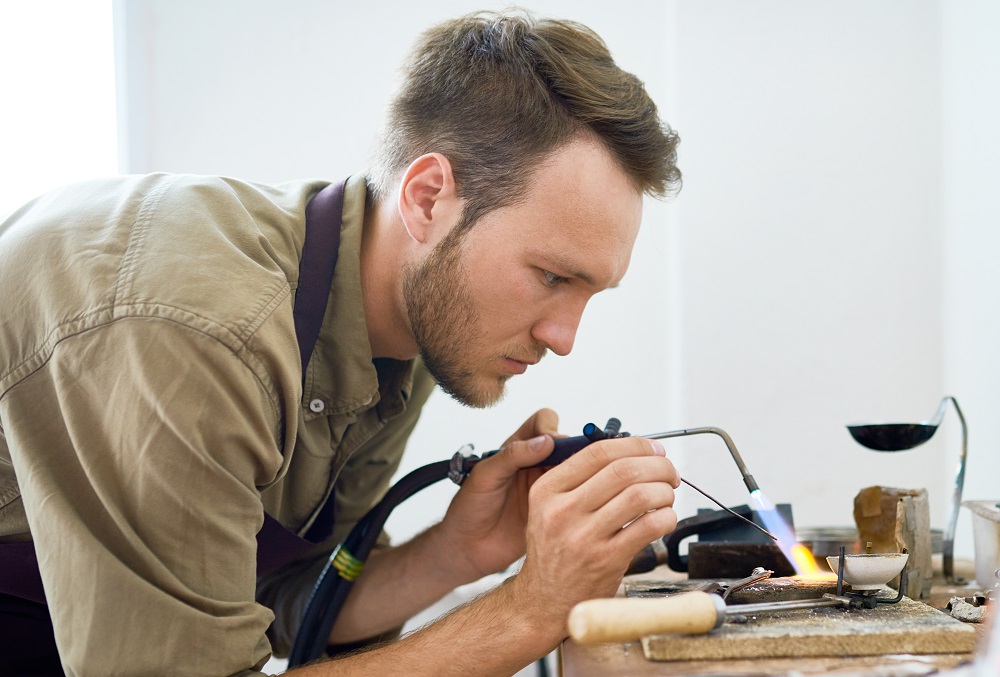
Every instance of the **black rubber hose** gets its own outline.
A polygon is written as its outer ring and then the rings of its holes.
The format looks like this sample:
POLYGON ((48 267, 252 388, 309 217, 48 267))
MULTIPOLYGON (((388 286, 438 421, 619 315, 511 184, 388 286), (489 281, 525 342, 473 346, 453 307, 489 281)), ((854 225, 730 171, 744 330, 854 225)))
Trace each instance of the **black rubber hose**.
POLYGON ((332 555, 318 578, 309 599, 289 657, 289 668, 299 666, 321 657, 329 641, 329 635, 356 578, 368 557, 389 515, 396 506, 420 490, 448 476, 451 461, 440 461, 416 469, 393 485, 382 500, 377 504, 358 522, 332 555))
MULTIPOLYGON (((411 472, 391 487, 383 499, 362 518, 333 553, 318 578, 309 599, 289 657, 289 669, 320 658, 329 641, 329 635, 355 580, 360 573, 387 519, 394 508, 420 490, 449 476, 452 460, 428 464, 411 472)), ((593 428, 595 439, 583 436, 554 439, 554 451, 535 466, 555 466, 603 436, 603 432, 591 423, 584 430, 593 428)), ((480 459, 476 455, 462 459, 466 475, 480 459)), ((484 460, 500 451, 496 450, 482 455, 484 460)), ((613 423, 618 419, 610 419, 608 427, 617 430, 613 423)))

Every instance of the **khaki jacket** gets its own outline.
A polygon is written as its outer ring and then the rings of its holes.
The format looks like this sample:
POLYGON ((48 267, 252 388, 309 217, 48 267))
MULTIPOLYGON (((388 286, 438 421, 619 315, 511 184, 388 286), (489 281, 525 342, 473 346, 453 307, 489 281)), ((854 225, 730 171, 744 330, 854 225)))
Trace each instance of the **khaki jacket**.
POLYGON ((258 582, 254 541, 265 511, 302 535, 331 490, 338 524, 325 549, 333 546, 385 491, 433 382, 419 363, 372 359, 362 303, 359 263, 366 188, 361 176, 347 182, 339 257, 324 322, 303 387, 292 310, 304 233, 304 206, 327 182, 302 182, 271 187, 214 177, 147 175, 84 183, 47 194, 14 213, 0 228, 0 541, 33 539, 64 669, 70 674, 254 674, 275 649, 285 652, 322 561, 305 560, 258 582))

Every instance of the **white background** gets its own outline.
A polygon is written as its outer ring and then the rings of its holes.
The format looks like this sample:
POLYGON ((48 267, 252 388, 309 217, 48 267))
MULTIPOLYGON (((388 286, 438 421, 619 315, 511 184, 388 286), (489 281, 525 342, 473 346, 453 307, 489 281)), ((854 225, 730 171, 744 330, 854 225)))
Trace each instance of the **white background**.
POLYGON ((94 0, 47 0, 40 2, 0 1, 0 219, 36 195, 55 186, 77 180, 113 174, 118 170, 116 134, 113 20, 111 3, 94 0))
MULTIPOLYGON (((1000 7, 986 0, 948 3, 927 0, 884 2, 578 2, 546 0, 531 5, 537 13, 580 20, 601 33, 622 66, 639 74, 682 139, 680 160, 686 187, 670 205, 648 201, 643 231, 624 285, 595 299, 587 310, 572 357, 550 358, 513 383, 507 400, 495 409, 471 412, 436 393, 410 444, 406 468, 447 457, 464 442, 494 449, 517 423, 541 405, 559 410, 567 433, 615 414, 634 434, 711 424, 729 431, 763 490, 776 502, 791 502, 798 526, 850 525, 854 495, 872 483, 929 488, 934 526, 944 525, 961 435, 952 411, 933 441, 908 453, 879 455, 860 448, 848 435, 843 424, 864 419, 921 420, 930 416, 944 393, 956 394, 971 424, 967 498, 1000 498, 997 429, 1000 331, 997 318, 997 173, 1000 63, 1000 7)), ((170 0, 134 0, 117 4, 124 169, 220 173, 268 182, 311 176, 338 177, 363 168, 398 66, 421 28, 476 8, 503 5, 452 0, 425 4, 170 0)), ((668 443, 681 473, 730 504, 746 503, 746 493, 720 441, 712 438, 668 443)), ((442 485, 416 498, 390 522, 395 536, 408 537, 440 516, 453 489, 442 485)), ((676 505, 683 518, 705 502, 682 488, 676 505)), ((971 556, 970 518, 964 511, 956 549, 971 556)))
MULTIPOLYGON (((494 409, 472 412, 435 393, 408 448, 405 470, 446 457, 466 441, 491 450, 538 406, 555 407, 568 434, 615 414, 633 434, 712 424, 728 430, 765 493, 775 502, 791 502, 797 526, 851 525, 853 496, 871 483, 929 489, 934 527, 944 527, 961 435, 952 411, 934 440, 912 452, 879 455, 860 448, 848 435, 843 424, 864 419, 915 421, 930 417, 943 394, 956 395, 971 426, 966 498, 1000 499, 1000 460, 997 435, 1000 396, 997 162, 1000 151, 1000 4, 986 0, 794 1, 680 0, 615 2, 539 0, 528 7, 540 14, 582 21, 604 36, 619 64, 644 80, 666 119, 680 132, 685 189, 670 205, 649 200, 631 270, 621 287, 595 298, 583 319, 573 356, 549 359, 512 383, 507 400, 494 409)), ((462 1, 352 3, 246 0, 118 0, 115 11, 120 170, 222 173, 265 182, 315 176, 335 178, 363 169, 397 70, 418 32, 442 19, 507 3, 462 1)), ((682 474, 732 505, 748 502, 746 492, 720 441, 710 438, 666 443, 682 474)), ((441 485, 415 498, 389 522, 393 535, 405 539, 439 518, 455 488, 441 485)), ((5 85, 4 139, 18 135, 10 113, 42 115, 42 82, 5 85)), ((27 138, 40 148, 72 122, 87 96, 68 92, 48 134, 27 138)), ((963 510, 956 545, 957 555, 972 556, 970 516, 963 510)), ((708 504, 682 487, 676 503, 681 518, 708 504)))

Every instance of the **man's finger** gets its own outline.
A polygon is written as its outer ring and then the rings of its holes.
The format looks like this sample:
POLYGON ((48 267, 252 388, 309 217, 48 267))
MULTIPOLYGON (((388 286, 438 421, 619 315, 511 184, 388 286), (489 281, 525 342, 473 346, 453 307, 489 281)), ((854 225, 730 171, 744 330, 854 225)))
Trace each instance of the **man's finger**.
POLYGON ((514 472, 522 468, 532 467, 544 459, 554 451, 554 441, 551 435, 543 434, 527 440, 510 441, 495 457, 500 464, 514 472))
POLYGON ((643 514, 625 527, 618 530, 611 540, 614 551, 636 552, 653 541, 659 539, 675 530, 678 520, 676 513, 672 508, 665 508, 643 514))
POLYGON ((504 484, 521 469, 532 467, 551 454, 554 448, 554 441, 550 435, 540 435, 528 440, 509 441, 497 454, 480 462, 473 470, 481 486, 489 486, 498 487, 504 484))
POLYGON ((650 457, 654 456, 665 457, 665 450, 658 441, 639 437, 628 437, 600 441, 587 446, 546 474, 546 483, 548 490, 555 492, 564 492, 576 489, 616 460, 631 457, 650 457))
POLYGON ((556 436, 558 429, 558 415, 552 409, 544 408, 537 411, 523 423, 515 433, 508 438, 503 447, 516 440, 527 440, 536 436, 546 434, 556 436))
POLYGON ((628 523, 650 511, 672 508, 674 500, 674 490, 669 484, 662 482, 643 482, 629 486, 597 510, 595 515, 601 534, 611 536, 628 523))
MULTIPOLYGON (((614 461, 600 470, 575 490, 577 506, 579 510, 590 512, 599 510, 633 487, 648 483, 661 484, 673 493, 673 486, 677 473, 671 462, 664 458, 655 456, 625 457, 614 461)), ((652 505, 647 507, 636 505, 637 510, 627 517, 626 521, 645 510, 662 506, 652 505)))

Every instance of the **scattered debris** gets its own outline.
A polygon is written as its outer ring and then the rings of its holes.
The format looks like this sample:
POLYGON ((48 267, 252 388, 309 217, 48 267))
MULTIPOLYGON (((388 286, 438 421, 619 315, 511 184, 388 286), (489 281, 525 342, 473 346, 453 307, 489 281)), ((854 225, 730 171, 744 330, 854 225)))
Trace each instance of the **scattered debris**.
POLYGON ((947 606, 952 617, 963 622, 979 623, 986 619, 986 606, 981 604, 977 604, 979 598, 975 597, 966 598, 958 597, 952 597, 947 606))

